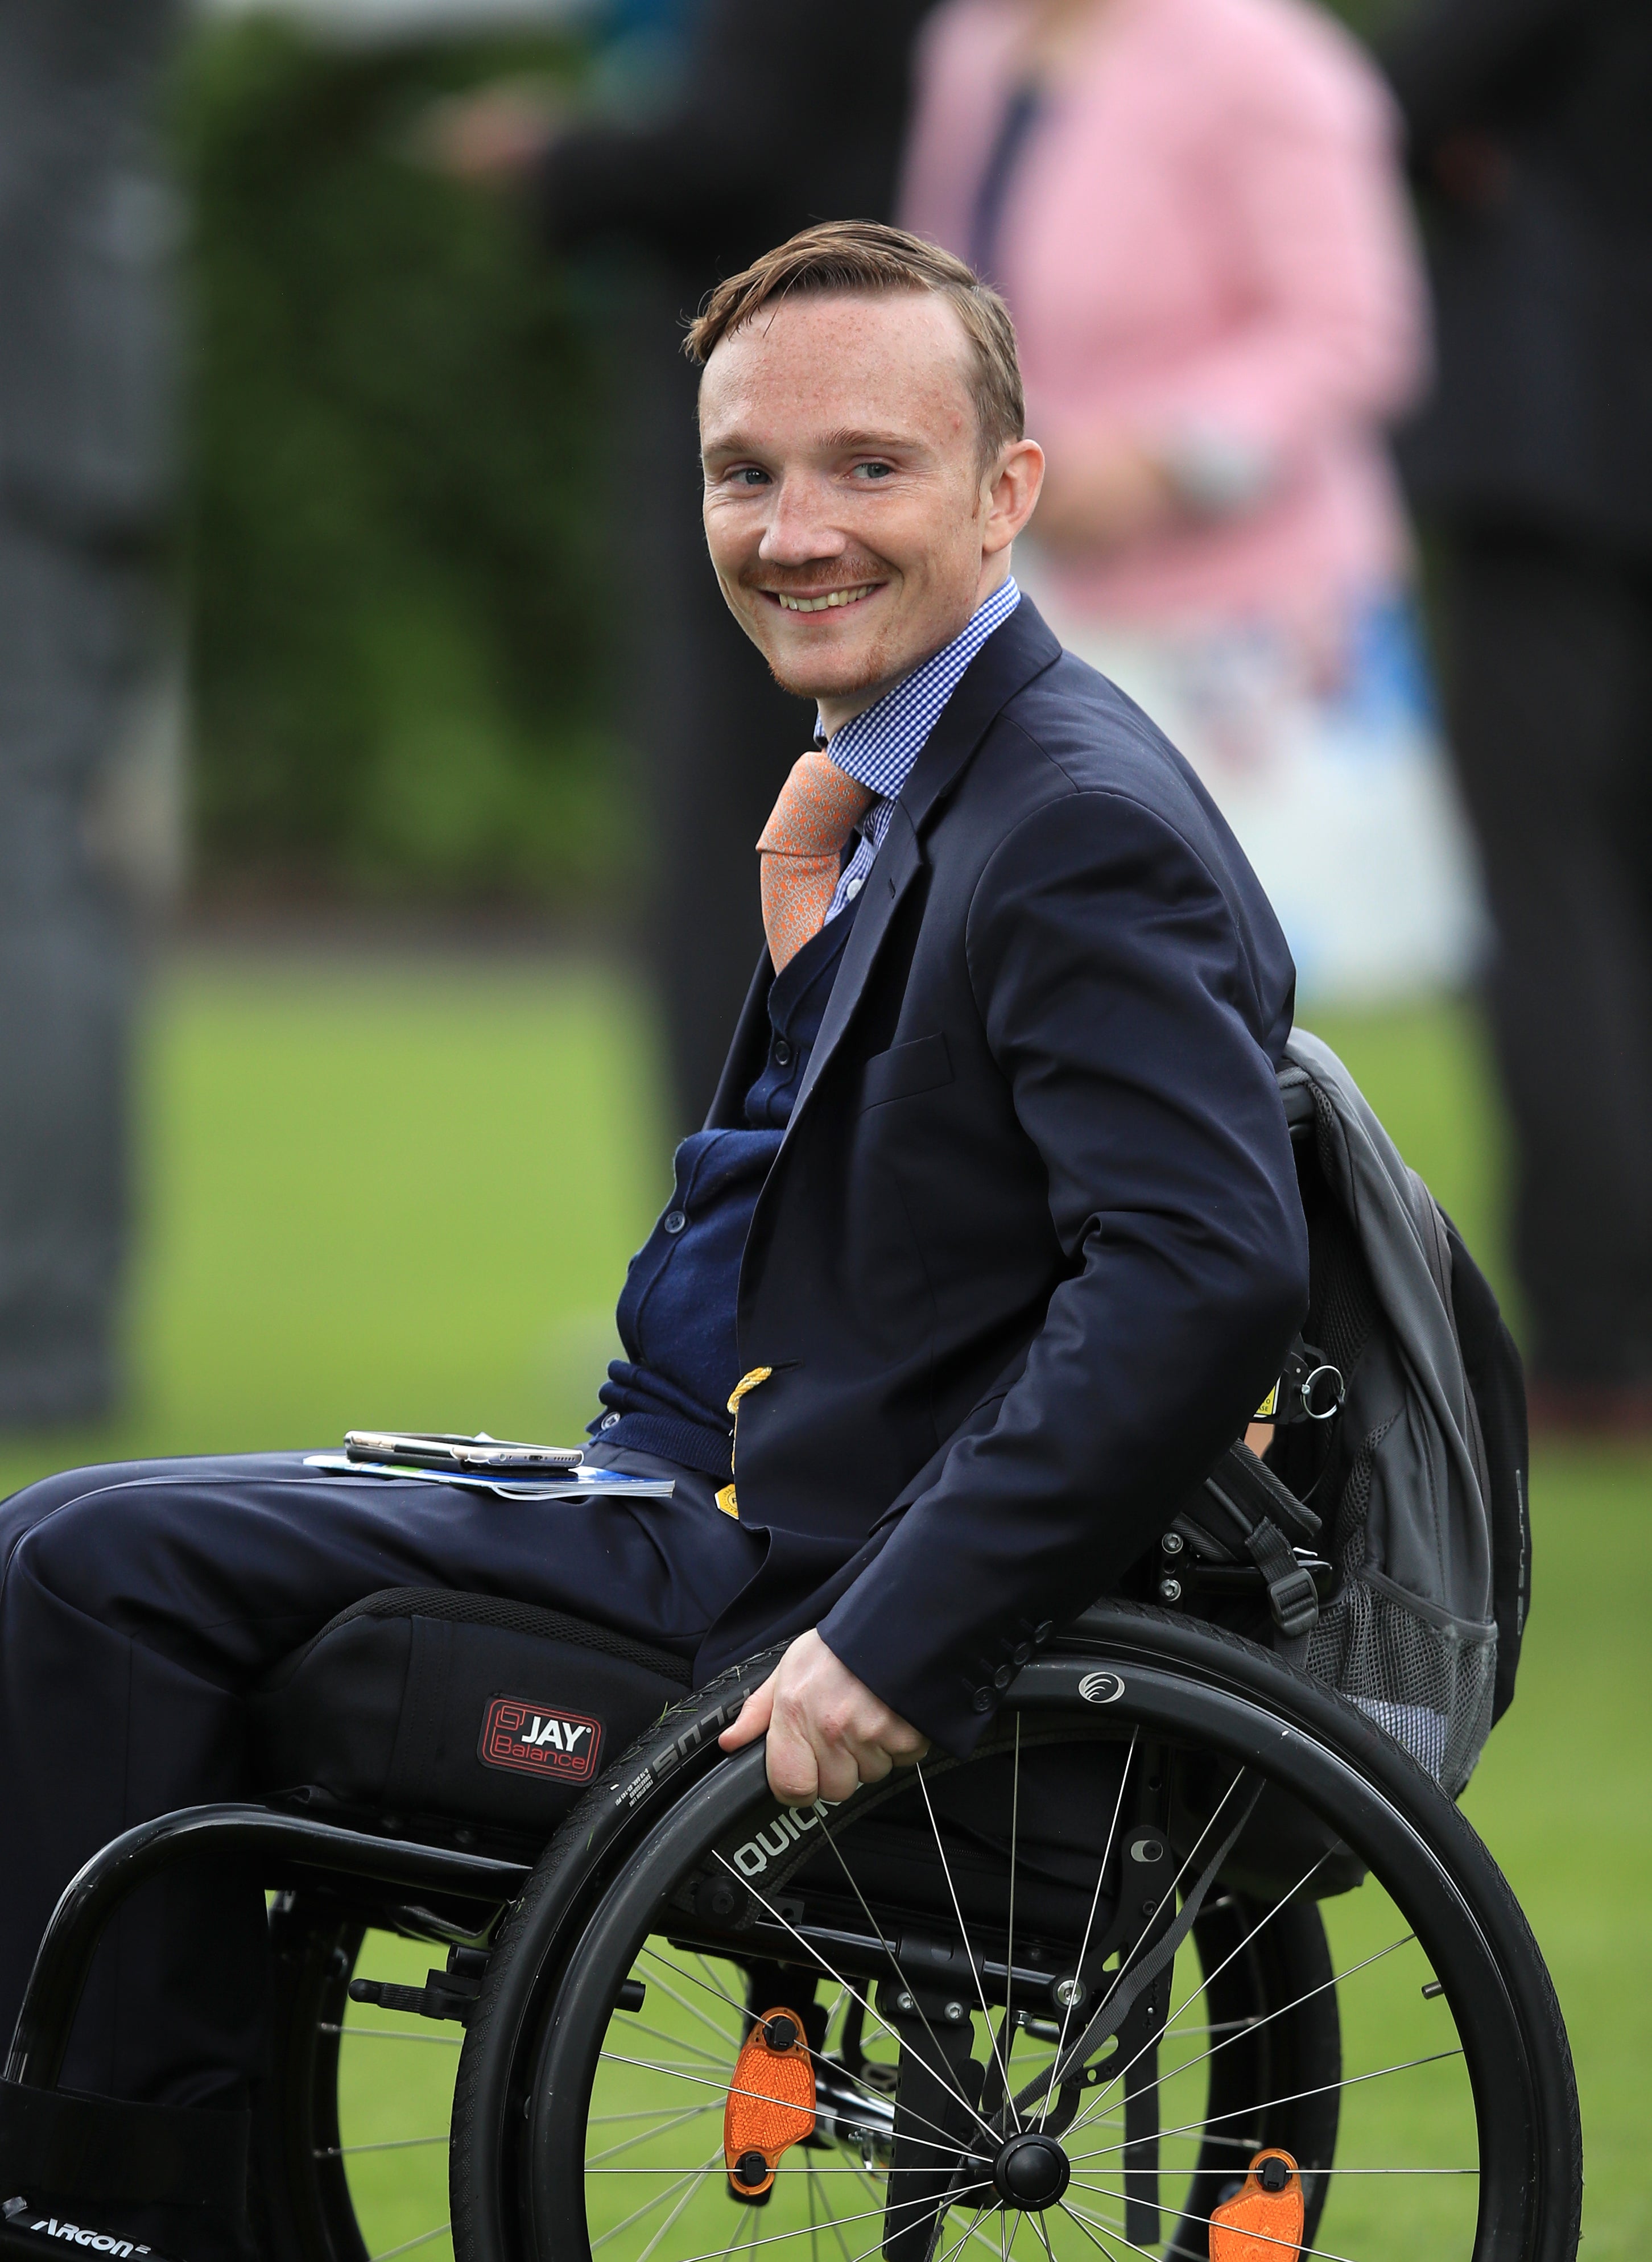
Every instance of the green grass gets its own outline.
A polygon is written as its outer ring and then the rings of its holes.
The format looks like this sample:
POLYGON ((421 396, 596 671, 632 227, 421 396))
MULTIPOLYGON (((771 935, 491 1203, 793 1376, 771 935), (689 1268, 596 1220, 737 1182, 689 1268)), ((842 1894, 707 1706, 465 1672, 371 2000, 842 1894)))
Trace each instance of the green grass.
POLYGON ((659 1111, 634 994, 596 968, 413 960, 400 963, 184 963, 158 983, 149 1015, 142 1094, 142 1232, 133 1303, 133 1395, 130 1416, 102 1433, 10 1442, 0 1458, 0 1480, 11 1482, 76 1455, 331 1445, 350 1424, 485 1428, 498 1435, 573 1432, 588 1416, 609 1351, 617 1280, 669 1176, 654 1128, 659 1111))
MULTIPOLYGON (((6 1442, 0 1485, 74 1461, 119 1454, 335 1443, 350 1423, 384 1422, 570 1438, 588 1412, 611 1336, 611 1306, 624 1262, 667 1183, 649 1031, 632 990, 595 966, 406 959, 379 962, 187 961, 158 983, 143 1054, 143 1245, 133 1293, 133 1402, 127 1418, 101 1432, 6 1442)), ((1534 1474, 1535 1603, 1518 1704, 1497 1733, 1464 1803, 1519 1893, 1554 1970, 1569 2021, 1583 2096, 1588 2155, 1587 2256, 1640 2259, 1652 2232, 1643 2117, 1652 2099, 1652 1958, 1643 1914, 1651 1859, 1652 1653, 1643 1631, 1652 1612, 1651 1456, 1579 1450, 1541 1454, 1534 1474)), ((1400 1143, 1507 1290, 1498 1234, 1504 1143, 1483 1045, 1471 1013, 1439 1009, 1386 1015, 1307 1017, 1344 1054, 1400 1143)), ((437 2131, 451 2050, 363 2043, 347 2080, 355 2139, 437 2131), (418 2081, 389 2071, 405 2058, 426 2066, 418 2081)), ((357 2165, 386 2246, 443 2220, 441 2151, 436 2148, 363 2156, 357 2165)), ((379 1976, 422 1977, 425 1951, 383 1941, 368 1959, 379 1976)))

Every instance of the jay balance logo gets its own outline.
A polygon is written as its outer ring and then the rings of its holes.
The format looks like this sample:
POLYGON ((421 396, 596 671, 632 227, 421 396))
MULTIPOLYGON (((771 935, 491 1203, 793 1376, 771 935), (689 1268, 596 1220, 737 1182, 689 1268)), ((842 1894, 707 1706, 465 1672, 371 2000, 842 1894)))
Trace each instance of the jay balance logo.
POLYGON ((593 1718, 554 1707, 500 1695, 489 1703, 479 1743, 479 1758, 488 1766, 566 1782, 587 1782, 595 1772, 602 1734, 602 1723, 593 1718))

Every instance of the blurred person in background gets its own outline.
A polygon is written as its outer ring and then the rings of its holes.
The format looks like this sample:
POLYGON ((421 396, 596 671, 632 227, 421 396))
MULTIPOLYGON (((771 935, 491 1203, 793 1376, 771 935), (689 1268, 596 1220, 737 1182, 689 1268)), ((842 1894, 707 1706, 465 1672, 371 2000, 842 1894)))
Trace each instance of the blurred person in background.
POLYGON ((32 1425, 97 1416, 117 1395, 116 1322, 126 1220, 127 1048, 134 968, 118 865, 130 846, 133 817, 122 772, 150 665, 151 552, 167 513, 170 331, 167 271, 175 227, 149 135, 158 76, 177 14, 171 0, 8 0, 0 11, 0 1425, 32 1425))
POLYGON ((1498 944, 1490 986, 1494 1024, 1516 1135, 1515 1254, 1528 1306, 1533 1419, 1557 1427, 1652 1431, 1652 12, 1642 0, 1433 0, 1409 26, 1389 57, 1426 211, 1439 326, 1439 385, 1405 450, 1411 486, 1439 540, 1442 652, 1455 754, 1482 849, 1498 944))
POLYGON ((696 373, 681 352, 686 321, 717 282, 818 218, 890 218, 908 106, 911 45, 931 0, 842 0, 829 11, 756 0, 708 0, 674 11, 685 50, 675 90, 653 116, 581 120, 558 113, 533 90, 503 85, 443 104, 430 124, 435 158, 458 177, 518 189, 546 246, 559 256, 603 249, 631 255, 613 323, 617 481, 611 559, 630 738, 642 760, 653 852, 647 926, 658 993, 664 1003, 675 1128, 686 1131, 703 1120, 722 1066, 727 1033, 763 940, 748 882, 751 849, 769 812, 776 755, 810 744, 813 711, 768 681, 705 573, 695 419, 696 373))
POLYGON ((1309 998, 1390 995, 1461 977, 1474 957, 1480 923, 1472 868, 1432 724, 1411 594, 1412 554, 1381 429, 1419 390, 1426 355, 1423 279, 1405 204, 1393 105, 1374 68, 1345 30, 1303 0, 949 0, 922 36, 902 222, 970 260, 1009 299, 1021 341, 1030 420, 1048 448, 1049 481, 1017 572, 1064 642, 1132 695, 1187 754, 1223 810, 1280 913, 1309 998))

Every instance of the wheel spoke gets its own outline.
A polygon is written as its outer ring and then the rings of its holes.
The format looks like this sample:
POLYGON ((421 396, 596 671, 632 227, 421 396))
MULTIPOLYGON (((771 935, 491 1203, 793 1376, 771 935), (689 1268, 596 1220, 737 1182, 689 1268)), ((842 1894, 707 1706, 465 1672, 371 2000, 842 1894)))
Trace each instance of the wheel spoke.
POLYGON ((719 2262, 728 2262, 738 2246, 742 2248, 749 2243, 754 2230, 756 2217, 754 2210, 747 2210, 747 2219, 744 2223, 738 2222, 726 2247, 723 2251, 719 2262))
POLYGON ((318 2158, 335 2158, 393 2150, 448 2144, 451 2140, 450 2131, 433 2136, 314 2148, 312 2157, 318 2158))
MULTIPOLYGON (((613 2116, 617 2118, 642 2117, 655 2124, 611 2145, 588 2158, 585 2163, 585 2173, 608 2172, 600 2169, 600 2163, 638 2144, 651 2142, 669 2130, 719 2109, 715 2104, 707 2103, 689 2107, 661 2122, 657 2112, 636 2116, 613 2116)), ((587 2128, 596 2124, 588 2120, 587 2128)))
MULTIPOLYGON (((1162 2088, 1166 2082, 1214 2058, 1232 2042, 1247 2037, 1395 1952, 1415 1940, 1415 1934, 1408 1934, 1309 1990, 1288 2003, 1242 2022, 1239 2032, 1230 2034, 1206 2051, 1167 2070, 1143 2087, 1140 2094, 1146 2095, 1162 2088)), ((1078 2116, 1068 2132, 1069 2136, 1096 2122, 1100 2112, 1100 2100, 1129 2071, 1150 2045, 1144 2045, 1127 2064, 1115 2071, 1098 2091, 1098 2107, 1078 2116)), ((1257 1936, 1266 1920, 1266 1917, 1211 1975, 1213 1979, 1257 1936)))
MULTIPOLYGON (((728 2062, 726 2053, 714 2053, 682 2036, 667 2032, 644 2021, 633 2014, 626 2013, 628 2023, 627 2031, 637 2031, 670 2046, 680 2047, 693 2053, 696 2058, 711 2064, 723 2064, 728 2062)), ((736 2043, 733 2047, 737 2056, 739 2047, 736 2043)))
MULTIPOLYGON (((881 2207, 833 2219, 841 2224, 867 2221, 887 2213, 898 2213, 913 2207, 937 2204, 932 2196, 894 2202, 887 2208, 881 2207)), ((745 2244, 749 2250, 787 2242, 807 2235, 807 2224, 785 2231, 752 2239, 745 2244)), ((725 2262, 726 2248, 680 2258, 682 2262, 725 2262)), ((858 2256, 851 2258, 851 2262, 868 2262, 868 2258, 877 2251, 881 2238, 858 2256)), ((968 2194, 954 2195, 953 2204, 968 2194)), ((374 2258, 374 2262, 384 2262, 384 2258, 374 2258)), ((970 2191, 981 2186, 970 2186, 970 2191)))
MULTIPOLYGON (((992 2027, 991 2016, 976 1960, 922 1768, 920 1763, 914 1769, 923 1800, 977 1997, 989 2043, 1002 2081, 1006 2107, 1014 2117, 1017 2128, 1021 2124, 1010 2095, 1007 2070, 992 2027)), ((988 2125, 977 2111, 974 2116, 989 2135, 988 2125)))
POLYGON ((1012 1783, 1005 2008, 1000 2036, 999 2061, 1003 2070, 1005 2100, 1010 2107, 1018 2131, 1022 2124, 1011 2098, 1006 2063, 1014 2047, 1014 1990, 1016 1888, 1021 1773, 1021 1712, 1015 1713, 1012 1783))
MULTIPOLYGON (((1421 2066, 1464 2057, 1461 2048, 1426 2055, 1366 2073, 1265 2100, 1259 2100, 1201 2122, 1194 2122, 1159 2132, 1165 2137, 1202 2131, 1224 2121, 1266 2113, 1286 2104, 1341 2091, 1421 2066)), ((1071 2156, 1074 2161, 1105 2157, 1124 2150, 1123 2143, 1071 2156)))
MULTIPOLYGON (((900 1965, 894 1946, 889 1941, 844 1857, 833 1834, 828 1830, 826 1833, 841 1870, 896 1974, 898 1984, 908 1995, 941 2064, 946 2061, 929 2019, 900 1965)), ((929 2069, 938 2086, 972 2114, 984 2133, 990 2136, 994 2134, 985 2118, 962 2094, 945 2081, 934 2064, 929 2069)), ((923 2125, 935 2126, 927 2121, 923 2125)))
POLYGON ((940 2262, 956 2262, 956 2258, 972 2237, 979 2236, 977 2227, 983 2209, 982 2204, 977 2202, 973 2216, 963 2234, 948 2251, 947 2254, 940 2258, 940 2262))
MULTIPOLYGON (((899 2043, 898 2032, 863 1998, 752 1884, 743 1877, 718 1852, 716 1858, 739 1886, 749 1892, 780 1926, 793 1937, 827 1973, 891 2038, 899 2043)), ((935 2075, 937 2085, 967 2112, 988 2135, 993 2134, 979 2114, 957 2090, 935 2075)), ((947 2132, 932 2121, 914 2114, 912 2117, 944 2136, 947 2132)))
MULTIPOLYGON (((1075 1976, 1082 1971, 1092 1934, 1140 1733, 1139 1725, 1133 1730, 1121 1776, 1120 1783, 1075 1967, 1075 1976)), ((1055 2087, 1054 2075, 1064 2049, 1073 2004, 1064 2005, 1056 2050, 1048 2071, 1037 2125, 1042 2131, 1047 2120, 1055 2087)), ((1014 2101, 1017 2110, 1021 2100, 1014 2101)))
MULTIPOLYGON (((1238 1786, 1251 1770, 1241 1765, 1158 1904, 1161 1908, 1172 1899, 1188 1870, 1238 1786)), ((1083 2049, 1100 2017, 1127 1977, 1147 1933, 1145 1929, 1121 1956, 1118 1969, 1108 1988, 1086 2021, 1074 2052, 1083 2049)), ((1059 2049, 1045 2089, 1045 2118, 1048 2113, 1049 2099, 1069 2068, 1059 2049)), ((1064 2015, 1063 2035, 1064 2049, 1066 2021, 1064 2015)), ((1261 1786, 1251 1800, 1253 1807, 1261 1786)))
MULTIPOLYGON (((650 2071, 670 2074, 675 2078, 716 2088, 726 2094, 736 2094, 791 2108, 791 2101, 737 2087, 730 2083, 715 2081, 691 2070, 685 2070, 654 2062, 634 2059, 603 2049, 598 2055, 603 2060, 650 2071)), ((956 2156, 959 2149, 956 2138, 941 2143, 914 2136, 908 2140, 923 2147, 956 2156)), ((936 2124, 926 2121, 923 2125, 934 2128, 936 2124)))
POLYGON ((451 2230, 451 2225, 450 2221, 391 2248, 381 2251, 372 2258, 372 2262, 391 2262, 391 2258, 404 2253, 442 2237, 451 2230))
MULTIPOLYGON (((647 2262, 649 2258, 689 2203, 710 2170, 710 2163, 706 2168, 697 2172, 689 2181, 689 2185, 678 2204, 654 2233, 638 2258, 638 2262, 647 2262)), ((712 2161, 720 2165, 723 2156, 720 2147, 718 2152, 712 2156, 712 2161)))
POLYGON ((684 2184, 691 2186, 711 2171, 723 2157, 720 2148, 702 2165, 690 2169, 665 2192, 654 2195, 631 2214, 589 2243, 593 2252, 670 2199, 684 2184))
MULTIPOLYGON (((391 2039, 414 2044, 433 2044, 458 2049, 462 2047, 464 2037, 442 2035, 427 2035, 399 2029, 380 2029, 336 2022, 317 2021, 316 2031, 353 2040, 358 2038, 391 2039)), ((374 2258, 374 2262, 382 2262, 382 2258, 374 2258)))
MULTIPOLYGON (((1144 2252, 1122 2238, 1122 2234, 1100 2222, 1099 2219, 1086 2216, 1062 2200, 1057 2202, 1062 2212, 1097 2249, 1108 2258, 1108 2262, 1118 2262, 1110 2245, 1103 2244, 1104 2240, 1117 2237, 1134 2252, 1144 2252)), ((1149 2262, 1158 2262, 1158 2258, 1150 2256, 1149 2262)))
MULTIPOLYGON (((828 2196, 821 2192, 819 2199, 845 2262, 850 2262, 849 2251, 835 2214, 830 2208, 828 2196)), ((813 2228, 813 2211, 816 2196, 816 2179, 820 2172, 810 2162, 808 2169, 811 2188, 810 2199, 811 2211, 812 2244, 813 2228)))
MULTIPOLYGON (((588 2115, 585 2125, 588 2128, 610 2125, 641 2120, 658 2121, 663 2108, 657 2107, 628 2111, 588 2115)), ((689 2109, 696 2114, 718 2110, 717 2106, 704 2104, 689 2109)))
MULTIPOLYGON (((1317 2262, 1348 2262, 1350 2258, 1287 2238, 1283 2238, 1248 2227, 1244 2234, 1246 2239, 1282 2249, 1289 2257, 1317 2257, 1317 2262)), ((1098 2218, 1084 2217, 1063 2201, 1063 2211, 1075 2215, 1075 2219, 1093 2222, 1097 2229, 1117 2239, 1132 2252, 1147 2255, 1150 2262, 1158 2262, 1147 2250, 1137 2246, 1121 2232, 1100 2222, 1098 2218)), ((1208 2215, 1193 2214, 1162 2202, 1160 2211, 1183 2222, 1208 2223, 1208 2215)), ((1107 2191, 1100 2195, 1123 2203, 1123 2194, 1107 2191)))
MULTIPOLYGON (((703 1954, 696 1951, 695 1958, 706 1976, 704 1981, 699 1984, 705 1985, 710 1992, 717 1995, 739 2014, 744 2015, 744 2008, 725 1989, 716 1983, 711 1966, 703 1954)), ((689 1977, 685 1971, 682 1976, 689 1977)))
MULTIPOLYGON (((726 2049, 732 2049, 737 2053, 740 2045, 739 2035, 724 2029, 687 1997, 678 1992, 667 1979, 657 1975, 648 1984, 655 1985, 711 2031, 726 2049)), ((643 1952, 653 1963, 694 1984, 691 1975, 682 1971, 680 1966, 669 1963, 655 1950, 645 1946, 643 1952)))

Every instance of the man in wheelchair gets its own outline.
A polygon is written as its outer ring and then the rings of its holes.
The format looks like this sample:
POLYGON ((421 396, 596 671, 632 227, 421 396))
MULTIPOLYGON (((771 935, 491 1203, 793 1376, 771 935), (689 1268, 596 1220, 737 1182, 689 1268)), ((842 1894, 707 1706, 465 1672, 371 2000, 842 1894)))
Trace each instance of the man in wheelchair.
MULTIPOLYGON (((522 1507, 471 1490, 315 1472, 293 1452, 110 1466, 54 1476, 5 1504, 0 1672, 0 2016, 10 2031, 40 1935, 64 1884, 105 1843, 150 1816, 256 1792, 246 1701, 265 1675, 341 1610, 385 1588, 445 1588, 566 1610, 684 1660, 696 1685, 771 1643, 789 1646, 722 1740, 733 1752, 766 1733, 768 1780, 786 1801, 841 1800, 930 1748, 964 1758, 982 1743, 1013 1678, 1158 1538, 1165 1506, 1198 1481, 1265 1395, 1306 1307, 1308 1245, 1276 1072, 1292 1023, 1294 969, 1276 921, 1238 846, 1185 762, 1126 697, 1060 648, 1012 579, 1012 547, 1037 503, 1043 457, 1026 434, 1014 335, 1002 303, 950 256, 884 227, 818 227, 718 288, 696 325, 707 544, 728 606, 783 685, 817 701, 820 732, 785 779, 758 854, 768 940, 707 1125, 677 1150, 672 1196, 627 1277, 590 1459, 675 1481, 670 1498, 522 1507)), ((141 1890, 97 1958, 62 2078, 77 2090, 158 2105, 237 2105, 265 2051, 264 1901, 256 1878, 226 1871, 141 1890)))

